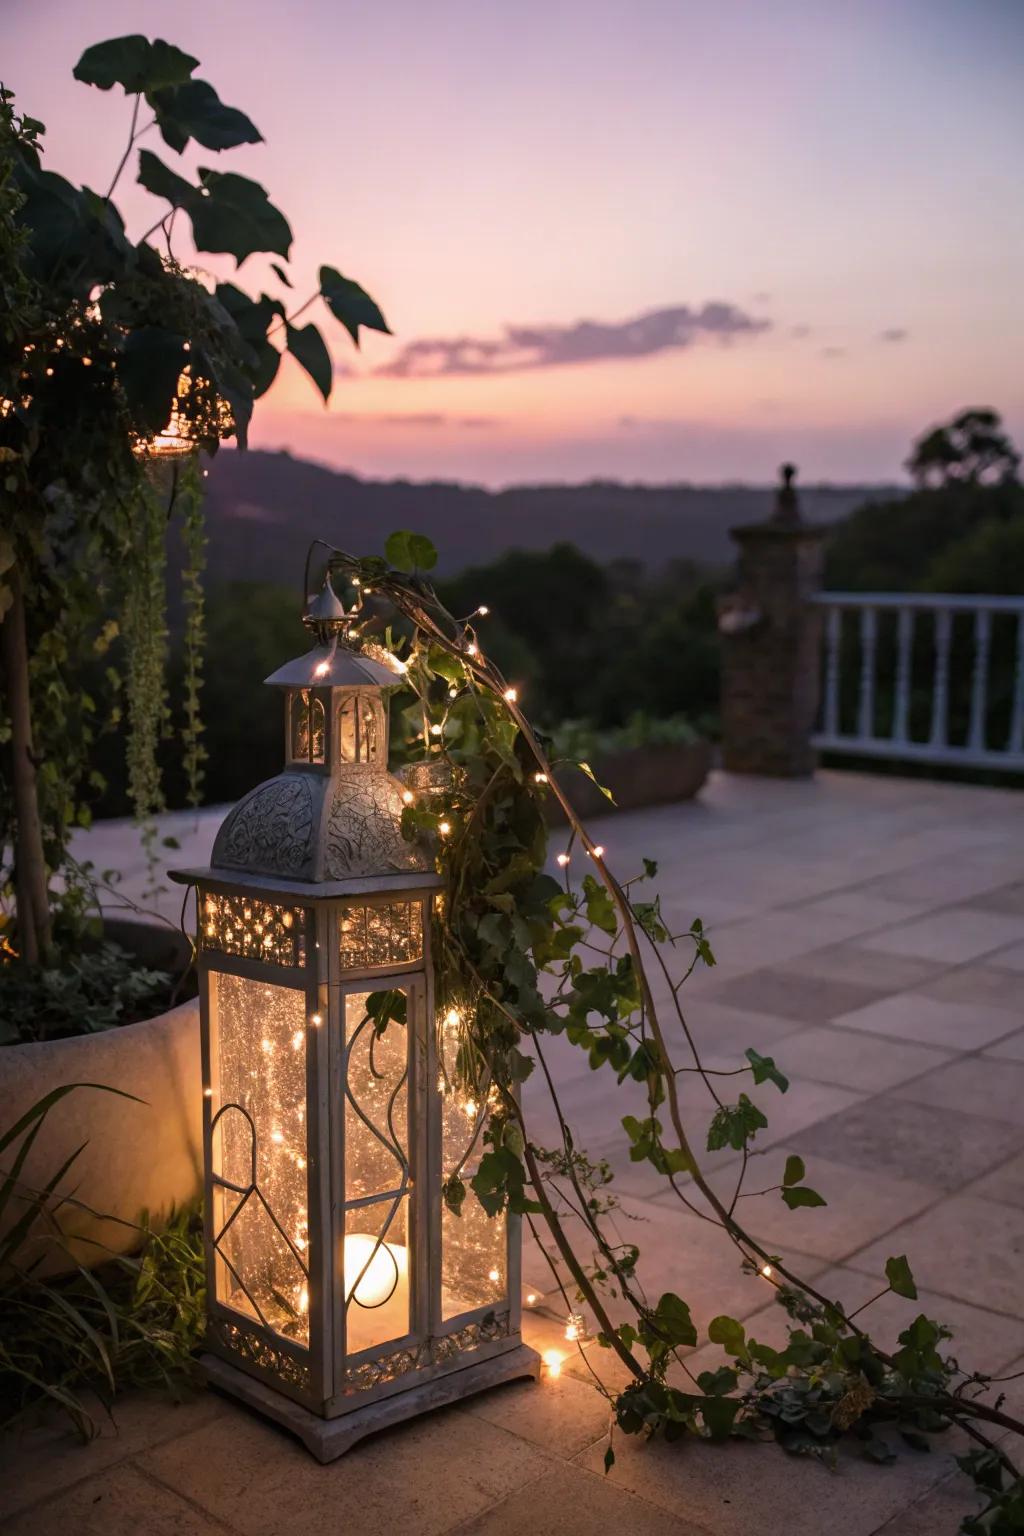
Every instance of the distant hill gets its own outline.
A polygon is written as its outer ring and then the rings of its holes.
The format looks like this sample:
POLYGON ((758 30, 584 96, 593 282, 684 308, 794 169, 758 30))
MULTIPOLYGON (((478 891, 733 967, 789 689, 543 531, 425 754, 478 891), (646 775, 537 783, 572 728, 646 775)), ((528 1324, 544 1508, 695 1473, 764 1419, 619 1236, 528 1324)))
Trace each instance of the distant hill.
MULTIPOLYGON (((773 504, 771 487, 666 485, 654 486, 598 481, 575 485, 523 485, 496 492, 456 483, 367 480, 296 458, 287 453, 221 451, 212 464, 208 481, 209 576, 212 583, 228 578, 270 580, 300 584, 307 545, 316 536, 359 554, 381 552, 386 535, 400 527, 429 534, 439 551, 439 574, 451 575, 468 566, 486 563, 511 548, 545 549, 562 540, 575 544, 601 563, 631 557, 654 569, 680 557, 715 566, 731 560, 735 549, 727 533, 731 525, 767 517, 773 504)), ((865 502, 902 494, 896 486, 802 486, 803 515, 810 521, 835 522, 865 502)))

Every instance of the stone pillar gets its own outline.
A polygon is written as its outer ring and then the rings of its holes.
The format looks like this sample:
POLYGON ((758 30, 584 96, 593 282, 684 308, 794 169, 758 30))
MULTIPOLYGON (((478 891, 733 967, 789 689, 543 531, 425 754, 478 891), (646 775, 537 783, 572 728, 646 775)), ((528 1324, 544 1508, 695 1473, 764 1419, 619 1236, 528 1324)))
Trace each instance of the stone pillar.
POLYGON ((803 523, 793 483, 795 467, 784 464, 774 512, 767 521, 729 530, 739 546, 739 589, 719 605, 719 628, 722 650, 721 718, 723 767, 734 772, 793 777, 811 775, 817 758, 810 741, 819 711, 821 611, 808 600, 821 589, 823 561, 823 529, 803 523))

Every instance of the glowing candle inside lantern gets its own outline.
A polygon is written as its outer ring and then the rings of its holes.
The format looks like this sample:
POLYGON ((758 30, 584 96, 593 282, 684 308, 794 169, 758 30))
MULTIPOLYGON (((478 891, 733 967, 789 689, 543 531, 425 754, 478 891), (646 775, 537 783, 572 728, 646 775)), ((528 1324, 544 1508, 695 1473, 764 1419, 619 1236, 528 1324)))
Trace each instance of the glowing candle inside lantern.
POLYGON ((409 1330, 409 1288, 408 1249, 404 1244, 381 1242, 371 1234, 351 1233, 344 1237, 345 1295, 349 1303, 346 1314, 349 1354, 404 1336, 409 1330))

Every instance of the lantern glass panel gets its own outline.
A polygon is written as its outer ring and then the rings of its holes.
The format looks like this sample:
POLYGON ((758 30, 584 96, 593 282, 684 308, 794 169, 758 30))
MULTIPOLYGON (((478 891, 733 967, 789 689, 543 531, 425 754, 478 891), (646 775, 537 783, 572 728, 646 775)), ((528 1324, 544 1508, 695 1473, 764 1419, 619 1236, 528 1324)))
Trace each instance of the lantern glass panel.
POLYGON ((339 951, 342 969, 356 970, 410 963, 421 959, 423 954, 423 914, 421 901, 413 900, 372 905, 363 903, 342 906, 339 917, 339 951))
POLYGON ((297 1342, 308 1344, 308 1199, 306 1099, 306 1012, 304 991, 263 981, 214 971, 210 977, 211 1016, 214 1022, 215 1059, 213 1065, 213 1178, 217 1300, 297 1342))
POLYGON ((355 695, 348 695, 343 698, 338 711, 338 739, 339 761, 353 763, 359 760, 359 747, 357 723, 357 701, 355 695))
POLYGON ((441 1093, 442 1179, 447 1180, 457 1169, 467 1191, 458 1217, 444 1205, 442 1210, 441 1249, 442 1318, 446 1320, 501 1300, 507 1292, 507 1236, 505 1215, 488 1216, 470 1186, 483 1151, 484 1105, 458 1083, 457 1056, 459 1037, 458 1026, 444 1022, 438 1035, 444 1065, 439 1085, 441 1093))
POLYGON ((346 1210, 343 1256, 347 1354, 355 1355, 404 1337, 410 1330, 410 1302, 408 1224, 408 1196, 404 1195, 346 1210))
POLYGON ((366 1011, 368 991, 345 996, 346 1081, 345 1086, 345 1186, 347 1201, 387 1196, 404 1187, 408 1176, 407 1104, 408 1036, 406 1025, 393 1018, 379 1037, 366 1011))
POLYGON ((206 892, 202 900, 201 942, 204 949, 256 959, 279 965, 299 966, 305 963, 305 908, 272 904, 256 898, 206 892))
POLYGON ((294 693, 291 700, 289 755, 294 761, 306 761, 321 764, 325 762, 325 716, 323 701, 312 695, 307 688, 294 693))

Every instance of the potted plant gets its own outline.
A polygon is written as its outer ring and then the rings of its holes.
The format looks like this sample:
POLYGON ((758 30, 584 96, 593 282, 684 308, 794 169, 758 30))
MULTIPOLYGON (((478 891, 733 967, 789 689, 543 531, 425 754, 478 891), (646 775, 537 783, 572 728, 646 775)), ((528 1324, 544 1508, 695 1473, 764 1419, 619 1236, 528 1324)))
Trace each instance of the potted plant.
MULTIPOLYGON (((586 721, 566 721, 554 734, 552 749, 554 758, 565 762, 567 788, 577 814, 586 817, 600 815, 614 807, 626 810, 692 798, 699 792, 711 767, 712 746, 683 715, 656 719, 637 711, 623 727, 601 729, 586 721)), ((551 814, 561 820, 557 807, 551 814)))

